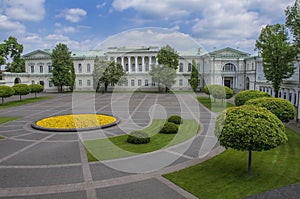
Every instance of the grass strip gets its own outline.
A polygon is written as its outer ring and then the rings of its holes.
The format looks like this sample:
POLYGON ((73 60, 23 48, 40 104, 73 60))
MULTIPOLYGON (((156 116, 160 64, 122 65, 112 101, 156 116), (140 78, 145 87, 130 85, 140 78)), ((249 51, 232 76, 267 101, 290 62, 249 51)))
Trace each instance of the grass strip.
POLYGON ((44 100, 51 99, 54 97, 52 96, 39 96, 41 97, 33 98, 24 99, 21 101, 13 101, 7 102, 2 105, 0 103, 0 109, 12 107, 19 106, 31 103, 38 102, 44 100))
POLYGON ((152 124, 143 130, 151 136, 151 141, 146 144, 133 144, 127 143, 127 135, 115 136, 115 137, 100 139, 83 141, 88 152, 87 155, 89 161, 101 160, 105 160, 119 158, 155 151, 161 149, 178 144, 187 140, 191 138, 197 134, 199 130, 199 125, 197 121, 193 120, 184 120, 180 126, 177 134, 164 134, 158 133, 160 129, 164 124, 165 120, 153 120, 152 124))
POLYGON ((291 184, 296 183, 300 181, 300 135, 287 128, 287 133, 289 141, 287 143, 269 151, 257 152, 253 152, 253 165, 252 169, 253 173, 250 177, 247 174, 247 164, 248 152, 242 152, 229 149, 217 156, 207 161, 180 171, 164 175, 168 179, 179 186, 198 197, 203 199, 242 198, 291 184))
POLYGON ((226 109, 226 108, 234 106, 233 104, 223 101, 219 99, 215 99, 207 97, 197 97, 197 100, 206 107, 213 112, 220 112, 226 109))

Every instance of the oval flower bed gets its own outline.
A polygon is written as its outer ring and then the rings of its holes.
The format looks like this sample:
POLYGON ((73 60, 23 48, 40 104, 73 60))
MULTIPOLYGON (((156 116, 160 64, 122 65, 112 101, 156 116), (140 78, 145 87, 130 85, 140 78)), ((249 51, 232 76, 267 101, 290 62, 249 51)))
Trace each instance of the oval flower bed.
POLYGON ((67 115, 62 115, 54 116, 42 119, 33 123, 32 122, 32 127, 40 130, 55 131, 73 131, 92 130, 109 127, 112 126, 116 125, 119 121, 117 118, 112 116, 100 114, 71 114, 67 115))

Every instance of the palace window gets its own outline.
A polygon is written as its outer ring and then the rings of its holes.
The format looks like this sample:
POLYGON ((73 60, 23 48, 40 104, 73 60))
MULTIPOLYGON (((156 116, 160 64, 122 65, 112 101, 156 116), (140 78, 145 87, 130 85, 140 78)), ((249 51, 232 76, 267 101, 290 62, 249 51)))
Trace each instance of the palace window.
POLYGON ((87 73, 90 73, 91 71, 91 69, 90 64, 87 64, 87 73))
POLYGON ((223 71, 236 71, 236 66, 235 65, 231 63, 228 63, 223 66, 223 71))
POLYGON ((183 80, 181 79, 179 79, 179 86, 183 86, 183 80))
POLYGON ((149 79, 145 79, 145 86, 148 86, 149 85, 148 80, 149 79))
POLYGON ((142 64, 139 64, 139 72, 142 72, 142 64))
POLYGON ((32 65, 31 67, 30 65, 30 69, 31 73, 34 73, 34 66, 32 65))
POLYGON ((87 80, 87 86, 91 86, 91 80, 87 80))
POLYGON ((43 66, 39 66, 40 70, 40 73, 43 73, 43 66))
POLYGON ((53 68, 52 67, 50 64, 48 67, 48 73, 52 73, 53 68))
POLYGON ((80 64, 78 64, 78 73, 82 73, 82 65, 80 64))
POLYGON ((131 81, 131 86, 135 86, 135 80, 133 78, 131 81))
POLYGON ((183 63, 180 63, 179 66, 179 72, 183 72, 183 63))
POLYGON ((141 86, 142 84, 142 80, 140 78, 138 81, 138 86, 141 86))
POLYGON ((53 87, 53 82, 51 81, 49 81, 49 85, 48 83, 49 87, 53 87))
POLYGON ((145 71, 148 72, 149 70, 149 66, 148 62, 145 66, 145 71))
POLYGON ((82 86, 82 80, 79 80, 78 83, 79 86, 82 86))
POLYGON ((188 72, 191 72, 192 68, 192 64, 190 62, 188 65, 188 72))
POLYGON ((35 81, 33 80, 32 79, 31 84, 35 84, 35 81))

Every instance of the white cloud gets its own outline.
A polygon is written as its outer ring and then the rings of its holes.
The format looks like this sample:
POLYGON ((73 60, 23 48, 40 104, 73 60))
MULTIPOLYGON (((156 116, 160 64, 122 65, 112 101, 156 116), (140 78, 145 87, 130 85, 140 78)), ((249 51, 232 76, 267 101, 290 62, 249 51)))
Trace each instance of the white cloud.
POLYGON ((43 19, 45 15, 45 0, 28 0, 26 1, 22 0, 4 0, 4 6, 6 7, 5 12, 6 15, 12 19, 18 20, 31 21, 39 21, 43 19))
POLYGON ((142 28, 140 29, 135 29, 111 36, 104 41, 95 46, 94 49, 105 49, 109 47, 113 47, 115 46, 120 47, 125 46, 129 47, 148 46, 156 46, 160 47, 166 45, 170 45, 177 50, 194 50, 199 48, 200 46, 196 41, 192 39, 189 35, 177 32, 173 30, 168 29, 156 28, 142 28))
POLYGON ((56 26, 58 29, 55 30, 55 33, 60 33, 58 34, 65 33, 75 33, 76 31, 77 30, 73 27, 72 26, 62 27, 60 23, 59 26, 56 26))
POLYGON ((100 9, 106 6, 106 2, 102 2, 104 3, 98 4, 97 3, 96 8, 99 9, 100 9))
POLYGON ((79 22, 81 19, 87 15, 87 12, 84 10, 80 8, 72 8, 70 9, 64 10, 58 15, 56 16, 58 17, 62 17, 66 19, 68 21, 75 23, 79 22))
POLYGON ((25 31, 25 26, 19 22, 9 20, 9 18, 7 16, 3 15, 0 14, 0 28, 1 30, 12 31, 22 33, 25 31))

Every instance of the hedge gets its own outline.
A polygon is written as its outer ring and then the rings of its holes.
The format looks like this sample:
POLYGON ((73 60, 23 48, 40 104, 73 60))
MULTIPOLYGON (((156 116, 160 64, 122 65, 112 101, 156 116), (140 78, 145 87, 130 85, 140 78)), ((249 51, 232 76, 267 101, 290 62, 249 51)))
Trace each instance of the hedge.
POLYGON ((235 99, 234 101, 236 106, 240 106, 245 104, 248 100, 264 97, 273 97, 268 93, 256 90, 246 90, 244 91, 238 92, 235 97, 235 99))

